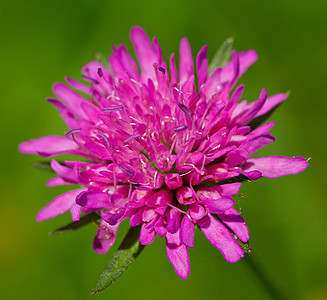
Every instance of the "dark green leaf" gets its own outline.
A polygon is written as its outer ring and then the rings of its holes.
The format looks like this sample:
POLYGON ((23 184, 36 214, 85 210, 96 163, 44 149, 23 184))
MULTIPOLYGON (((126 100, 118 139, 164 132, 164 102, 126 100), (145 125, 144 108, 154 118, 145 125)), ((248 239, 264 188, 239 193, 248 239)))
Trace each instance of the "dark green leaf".
POLYGON ((93 213, 90 213, 81 217, 79 221, 73 222, 60 228, 55 230, 50 233, 52 235, 58 234, 65 233, 75 230, 92 222, 94 222, 101 217, 95 212, 91 212, 93 213))
POLYGON ((239 175, 225 180, 222 180, 218 182, 203 182, 198 185, 201 186, 216 186, 220 185, 233 183, 246 181, 250 181, 250 179, 244 175, 242 174, 239 175))
POLYGON ((54 174, 52 173, 55 173, 53 169, 51 168, 50 163, 51 162, 45 161, 36 161, 38 162, 34 162, 30 165, 34 168, 44 171, 54 174))
POLYGON ((268 119, 272 114, 281 104, 281 103, 279 104, 265 114, 260 116, 256 118, 255 118, 245 125, 251 127, 251 130, 253 130, 258 127, 268 119))
POLYGON ((136 258, 144 248, 139 241, 139 237, 140 227, 131 227, 128 232, 123 241, 116 252, 110 260, 100 275, 97 281, 95 286, 91 292, 91 294, 97 293, 103 290, 108 287, 117 280, 128 267, 134 262, 136 258))
POLYGON ((215 54, 209 66, 209 74, 210 74, 218 67, 224 67, 229 61, 231 57, 233 41, 233 38, 228 38, 221 46, 215 54))
POLYGON ((249 244, 249 242, 247 242, 245 243, 238 239, 237 240, 238 242, 242 249, 243 249, 244 253, 250 254, 252 252, 251 248, 249 244))

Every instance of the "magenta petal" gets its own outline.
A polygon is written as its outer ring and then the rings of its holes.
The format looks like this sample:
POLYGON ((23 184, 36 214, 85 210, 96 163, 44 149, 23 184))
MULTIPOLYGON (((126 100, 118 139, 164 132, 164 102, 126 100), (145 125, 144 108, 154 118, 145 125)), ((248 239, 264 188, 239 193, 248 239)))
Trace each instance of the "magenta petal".
POLYGON ((71 206, 70 212, 72 216, 73 221, 79 221, 80 219, 80 215, 82 211, 82 207, 78 205, 75 203, 71 206))
POLYGON ((207 50, 208 46, 203 46, 205 47, 202 47, 198 54, 196 61, 196 65, 198 80, 198 84, 200 88, 205 82, 206 82, 208 74, 208 63, 207 50))
POLYGON ((81 108, 81 104, 83 103, 87 103, 86 99, 74 91, 64 84, 60 83, 57 83, 53 85, 53 90, 56 96, 64 102, 76 116, 83 118, 87 118, 87 117, 81 108))
POLYGON ((53 104, 59 112, 64 121, 70 129, 79 128, 80 126, 80 120, 76 119, 74 115, 71 111, 71 110, 66 107, 63 103, 56 99, 48 98, 47 101, 53 104))
POLYGON ((267 98, 267 99, 263 106, 257 113, 254 117, 258 117, 265 114, 282 102, 289 96, 286 94, 280 93, 267 98))
POLYGON ((242 242, 247 242, 249 238, 249 232, 246 224, 244 220, 240 215, 236 209, 232 208, 231 208, 222 213, 218 214, 218 215, 222 222, 228 226, 242 242))
POLYGON ((240 182, 236 182, 238 183, 224 184, 219 186, 220 190, 221 188, 220 194, 223 196, 231 196, 237 194, 241 186, 241 184, 240 182))
POLYGON ((76 203, 84 208, 83 212, 91 211, 95 211, 103 209, 109 209, 110 207, 109 196, 107 193, 103 192, 98 192, 86 191, 84 192, 79 194, 77 198, 76 199, 76 203))
POLYGON ((179 65, 179 78, 182 83, 185 83, 194 73, 194 66, 193 59, 191 51, 191 48, 187 39, 183 38, 180 43, 179 54, 180 52, 179 65))
POLYGON ((248 154, 248 157, 252 156, 256 151, 265 146, 275 141, 275 137, 268 133, 258 136, 254 137, 246 141, 239 146, 239 149, 245 150, 248 154))
POLYGON ((180 231, 178 230, 177 232, 172 234, 172 233, 167 232, 166 237, 166 250, 168 259, 172 264, 175 270, 175 271, 180 278, 185 279, 188 277, 190 271, 190 267, 188 254, 187 247, 181 242, 180 237, 180 231))
POLYGON ((252 158, 247 160, 243 167, 244 170, 247 171, 257 170, 261 172, 264 177, 274 178, 287 175, 294 174, 301 172, 307 168, 308 164, 307 160, 301 157, 295 157, 273 156, 269 156, 267 157, 252 158))
POLYGON ((45 136, 47 137, 42 137, 25 142, 24 142, 19 145, 19 151, 23 153, 30 154, 38 154, 44 156, 52 156, 64 154, 69 154, 87 156, 83 151, 79 150, 79 146, 72 140, 68 138, 59 136, 45 136))
POLYGON ((55 160, 53 159, 51 162, 51 166, 54 171, 62 178, 69 182, 74 183, 78 183, 75 171, 72 169, 62 165, 55 160))
POLYGON ((108 252, 110 248, 114 243, 116 239, 117 233, 118 228, 119 224, 112 226, 103 220, 102 220, 99 225, 97 231, 93 244, 93 249, 99 254, 104 254, 108 252))
POLYGON ((141 227, 140 234, 140 235, 139 239, 142 245, 148 245, 152 243, 155 237, 155 231, 153 226, 149 227, 146 226, 149 224, 143 223, 141 227))
POLYGON ((65 181, 63 178, 59 177, 56 177, 49 179, 46 184, 47 187, 51 187, 63 185, 71 185, 72 183, 68 181, 65 181))
POLYGON ((227 262, 235 262, 244 256, 244 252, 238 243, 234 238, 227 228, 223 225, 210 214, 198 221, 197 225, 199 225, 202 231, 209 241, 221 252, 227 262))
POLYGON ((58 196, 49 203, 49 204, 39 211, 36 218, 37 221, 42 221, 57 216, 66 212, 72 208, 72 207, 75 203, 75 199, 77 195, 86 190, 84 189, 86 188, 79 188, 81 189, 77 189, 69 191, 58 196))
POLYGON ((221 197, 223 198, 215 199, 207 199, 203 201, 211 213, 212 213, 216 214, 221 213, 233 207, 235 203, 234 199, 230 197, 221 197))
POLYGON ((78 81, 67 76, 66 75, 65 79, 72 87, 78 90, 90 95, 92 94, 92 88, 78 81))
POLYGON ((186 215, 185 217, 184 215, 181 225, 181 239, 182 241, 187 247, 192 248, 194 247, 194 241, 195 225, 191 218, 186 215))
POLYGON ((142 76, 144 80, 150 78, 154 78, 155 73, 153 67, 153 63, 160 63, 159 58, 151 42, 143 29, 139 27, 134 27, 131 31, 130 35, 138 61, 140 65, 142 72, 142 76))
POLYGON ((122 209, 115 212, 101 212, 101 216, 103 220, 105 220, 108 224, 112 225, 116 225, 119 220, 123 217, 125 211, 126 210, 122 209))

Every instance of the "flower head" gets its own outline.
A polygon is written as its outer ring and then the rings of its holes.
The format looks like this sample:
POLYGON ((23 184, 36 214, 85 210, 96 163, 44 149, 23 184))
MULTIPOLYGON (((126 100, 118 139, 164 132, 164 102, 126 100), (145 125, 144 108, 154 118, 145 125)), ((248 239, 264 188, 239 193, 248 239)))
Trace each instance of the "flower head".
POLYGON ((150 41, 143 29, 136 27, 131 30, 131 39, 135 50, 138 65, 122 45, 113 48, 113 54, 109 57, 110 70, 95 60, 82 67, 85 84, 67 77, 68 86, 61 83, 54 84, 53 90, 58 99, 47 99, 57 108, 70 130, 63 136, 47 136, 20 144, 20 151, 30 154, 38 154, 46 157, 67 154, 80 156, 88 161, 66 161, 63 165, 52 159, 51 166, 58 176, 49 180, 48 186, 79 184, 81 188, 69 191, 56 198, 38 213, 37 221, 45 220, 70 210, 74 221, 79 220, 81 212, 98 212, 102 219, 97 230, 93 247, 99 254, 106 253, 115 241, 118 227, 122 220, 129 219, 130 227, 141 226, 139 239, 142 245, 149 245, 157 235, 166 239, 167 256, 180 278, 187 278, 190 268, 187 248, 192 248, 196 224, 210 242, 219 250, 227 261, 235 262, 245 255, 237 240, 247 242, 249 238, 248 228, 235 207, 232 196, 238 193, 241 179, 255 180, 261 177, 275 177, 302 172, 307 166, 307 161, 301 157, 289 157, 276 156, 251 158, 256 151, 274 141, 274 137, 268 132, 275 123, 271 122, 258 126, 258 120, 287 98, 284 93, 268 97, 265 88, 261 91, 257 100, 250 103, 241 100, 244 85, 234 87, 238 79, 258 57, 253 50, 238 53, 233 51, 231 61, 224 66, 218 66, 210 74, 208 70, 207 46, 202 47, 197 56, 195 70, 190 46, 186 38, 181 40, 179 65, 177 70, 173 53, 170 57, 168 66, 163 60, 160 46, 157 40, 150 41), (84 98, 78 91, 88 94, 89 98, 84 98), (198 86, 194 85, 196 73, 198 86))

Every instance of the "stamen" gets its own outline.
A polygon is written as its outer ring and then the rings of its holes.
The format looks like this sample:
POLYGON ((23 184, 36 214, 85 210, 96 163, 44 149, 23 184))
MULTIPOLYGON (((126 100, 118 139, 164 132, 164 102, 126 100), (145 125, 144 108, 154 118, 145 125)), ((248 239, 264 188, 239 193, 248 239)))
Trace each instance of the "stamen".
POLYGON ((82 78, 85 80, 95 84, 99 84, 100 83, 96 80, 88 76, 84 75, 82 75, 82 78))
POLYGON ((174 206, 169 203, 167 203, 167 206, 171 207, 171 208, 176 210, 179 211, 179 212, 187 215, 187 212, 184 211, 174 206))
POLYGON ((140 136, 140 134, 136 134, 126 139, 124 142, 125 143, 129 142, 129 141, 134 139, 140 136))
POLYGON ((72 134, 80 132, 82 129, 83 128, 75 128, 77 129, 73 129, 66 133, 65 136, 67 137, 71 135, 72 134))
POLYGON ((98 133, 101 137, 103 141, 107 147, 107 148, 111 148, 111 147, 107 138, 101 131, 98 131, 98 133))
POLYGON ((100 77, 103 77, 103 73, 102 68, 98 68, 97 72, 100 77))
POLYGON ((182 126, 178 126, 174 128, 175 133, 176 132, 180 132, 183 131, 188 128, 187 125, 180 125, 182 126))
POLYGON ((106 112, 122 111, 123 110, 123 106, 116 105, 118 106, 112 106, 103 108, 103 111, 106 112))
POLYGON ((125 166, 120 164, 118 167, 127 174, 131 176, 132 177, 134 177, 134 172, 129 168, 125 166))
POLYGON ((161 67, 157 67, 159 68, 157 69, 165 75, 165 69, 161 67))
POLYGON ((192 113, 187 106, 179 102, 178 105, 179 108, 191 118, 192 113))

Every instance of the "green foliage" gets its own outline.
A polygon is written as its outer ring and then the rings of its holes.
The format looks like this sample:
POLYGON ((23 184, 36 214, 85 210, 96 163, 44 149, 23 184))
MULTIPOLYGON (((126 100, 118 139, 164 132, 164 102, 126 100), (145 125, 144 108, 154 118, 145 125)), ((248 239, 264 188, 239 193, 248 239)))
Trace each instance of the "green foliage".
POLYGON ((100 275, 98 279, 94 288, 92 289, 91 294, 97 293, 103 290, 108 287, 117 280, 130 265, 134 262, 136 258, 140 253, 143 249, 145 247, 139 243, 139 237, 140 227, 131 227, 128 232, 123 241, 116 252, 110 260, 100 275))
POLYGON ((91 213, 85 215, 81 217, 79 221, 73 222, 70 223, 51 232, 50 234, 52 235, 70 232, 71 231, 73 231, 90 223, 95 222, 100 218, 100 215, 95 212, 91 212, 91 213))
POLYGON ((230 61, 232 50, 232 46, 234 41, 233 38, 229 38, 225 40, 225 41, 220 47, 215 54, 209 66, 209 73, 211 73, 218 67, 223 67, 230 61))

